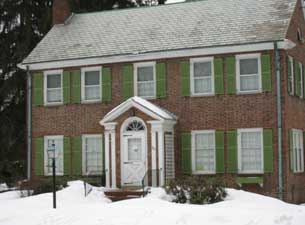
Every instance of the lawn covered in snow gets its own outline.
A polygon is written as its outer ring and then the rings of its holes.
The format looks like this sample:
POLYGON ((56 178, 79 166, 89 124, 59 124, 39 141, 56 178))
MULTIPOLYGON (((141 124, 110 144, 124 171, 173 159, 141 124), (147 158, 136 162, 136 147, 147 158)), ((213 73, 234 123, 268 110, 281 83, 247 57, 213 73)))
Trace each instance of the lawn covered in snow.
POLYGON ((93 188, 93 190, 85 199, 84 194, 84 187, 81 181, 70 182, 69 187, 57 192, 58 205, 58 209, 52 210, 52 194, 50 193, 20 199, 18 191, 13 191, 0 194, 0 225, 164 225, 261 225, 305 225, 305 207, 296 205, 288 204, 275 199, 243 191, 228 189, 228 196, 224 202, 210 205, 199 205, 177 204, 166 201, 170 199, 161 188, 153 189, 151 194, 144 198, 123 201, 112 203, 104 197, 103 188, 93 188))

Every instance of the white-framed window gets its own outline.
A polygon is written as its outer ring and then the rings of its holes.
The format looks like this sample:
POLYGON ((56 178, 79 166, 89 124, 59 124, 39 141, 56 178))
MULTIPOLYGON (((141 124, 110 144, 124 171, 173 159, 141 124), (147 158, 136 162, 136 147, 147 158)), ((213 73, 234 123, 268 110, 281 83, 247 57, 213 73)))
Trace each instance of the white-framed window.
POLYGON ((82 135, 82 153, 83 157, 82 158, 83 160, 82 165, 83 171, 83 175, 101 175, 103 171, 103 163, 102 146, 102 135, 82 135))
POLYGON ((135 79, 134 86, 134 91, 135 96, 137 96, 150 99, 150 98, 156 98, 156 68, 155 70, 156 63, 154 62, 146 62, 142 63, 138 63, 134 64, 134 81, 135 79))
POLYGON ((102 68, 100 67, 87 67, 81 69, 81 73, 82 95, 82 102, 94 102, 101 101, 101 85, 102 73, 101 75, 102 68))
POLYGON ((237 89, 238 93, 254 93, 261 92, 262 88, 261 73, 261 55, 259 54, 249 54, 245 55, 237 55, 236 58, 236 75, 237 73, 236 79, 237 89))
POLYGON ((213 130, 204 130, 200 131, 192 131, 192 168, 193 174, 212 174, 216 173, 216 169, 215 136, 215 131, 213 130))
POLYGON ((263 129, 259 128, 254 128, 252 129, 238 129, 238 167, 239 173, 262 173, 264 172, 263 143, 263 129))
POLYGON ((304 92, 303 94, 304 90, 304 82, 303 84, 304 76, 303 66, 300 62, 299 64, 300 76, 300 98, 303 98, 304 96, 304 92))
POLYGON ((294 172, 297 173, 304 172, 304 157, 303 138, 303 131, 301 130, 293 129, 293 158, 294 172))
POLYGON ((194 58, 190 60, 190 65, 191 87, 191 93, 194 97, 195 96, 214 95, 214 72, 213 59, 214 58, 210 57, 208 58, 194 58))
POLYGON ((44 101, 46 105, 59 104, 63 103, 63 99, 62 82, 62 70, 56 70, 52 71, 45 71, 44 74, 44 101))
POLYGON ((63 136, 45 136, 44 139, 44 167, 45 175, 52 175, 52 159, 50 159, 47 152, 49 148, 51 148, 54 143, 55 147, 56 155, 57 156, 55 161, 56 169, 56 175, 63 175, 64 173, 64 166, 63 161, 64 163, 63 144, 63 136))
POLYGON ((294 74, 295 76, 294 72, 295 74, 294 67, 294 62, 292 57, 290 55, 288 58, 289 61, 288 66, 289 66, 291 67, 287 69, 289 69, 291 74, 290 79, 288 82, 290 83, 288 84, 290 87, 290 94, 293 95, 294 95, 294 74))

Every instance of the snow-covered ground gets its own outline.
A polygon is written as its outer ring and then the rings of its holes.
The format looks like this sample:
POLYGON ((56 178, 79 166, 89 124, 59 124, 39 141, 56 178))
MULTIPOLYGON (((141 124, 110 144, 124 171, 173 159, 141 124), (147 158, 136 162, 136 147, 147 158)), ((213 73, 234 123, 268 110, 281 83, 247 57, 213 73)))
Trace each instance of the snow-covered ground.
POLYGON ((84 187, 81 181, 70 182, 69 187, 57 192, 58 204, 58 209, 52 210, 52 194, 50 193, 20 199, 18 191, 13 191, 0 194, 0 225, 85 225, 175 225, 200 225, 204 224, 215 225, 304 225, 305 217, 305 207, 296 205, 288 204, 272 198, 233 189, 228 189, 228 196, 225 202, 209 205, 199 205, 177 204, 167 201, 169 197, 165 193, 161 188, 153 189, 151 194, 144 198, 123 201, 112 203, 103 195, 103 188, 93 188, 92 192, 85 199, 84 194, 84 187))

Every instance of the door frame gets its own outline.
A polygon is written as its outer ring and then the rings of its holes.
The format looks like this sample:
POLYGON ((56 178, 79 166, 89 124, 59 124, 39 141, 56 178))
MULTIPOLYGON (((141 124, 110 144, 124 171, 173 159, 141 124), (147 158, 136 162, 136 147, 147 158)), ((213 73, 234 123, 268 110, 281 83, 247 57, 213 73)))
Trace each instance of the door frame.
POLYGON ((142 133, 144 140, 144 151, 145 174, 148 168, 148 149, 147 132, 147 127, 145 123, 141 118, 137 117, 133 116, 135 117, 130 117, 128 118, 122 123, 120 131, 120 162, 121 160, 120 166, 121 166, 120 170, 121 174, 121 178, 120 183, 121 181, 121 186, 133 186, 131 185, 124 185, 124 174, 123 170, 124 166, 124 162, 125 152, 123 152, 125 142, 124 137, 124 135, 128 134, 133 135, 138 132, 134 131, 125 131, 125 130, 129 123, 133 121, 133 120, 137 120, 142 123, 145 129, 143 130, 145 131, 139 131, 139 133, 142 133))

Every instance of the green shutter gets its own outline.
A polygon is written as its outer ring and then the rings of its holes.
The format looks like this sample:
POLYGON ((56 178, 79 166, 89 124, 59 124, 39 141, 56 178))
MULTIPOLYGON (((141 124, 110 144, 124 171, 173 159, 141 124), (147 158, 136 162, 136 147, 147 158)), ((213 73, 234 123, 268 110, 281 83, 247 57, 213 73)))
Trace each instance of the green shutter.
POLYGON ((70 137, 64 137, 64 175, 71 175, 71 150, 70 137))
POLYGON ((300 69, 299 64, 295 59, 294 62, 294 70, 295 78, 294 76, 295 80, 294 78, 295 94, 296 96, 300 96, 300 88, 301 90, 300 81, 300 69))
POLYGON ((64 104, 69 104, 70 102, 70 97, 71 99, 70 92, 70 71, 64 71, 63 74, 63 100, 64 104))
POLYGON ((292 95, 292 82, 291 84, 292 78, 291 80, 292 76, 291 64, 291 60, 290 62, 289 57, 287 57, 287 80, 288 88, 287 86, 288 92, 289 93, 287 94, 292 95))
POLYGON ((73 70, 75 71, 71 71, 72 79, 72 103, 81 103, 81 71, 79 70, 73 70))
POLYGON ((102 174, 105 174, 105 139, 103 134, 102 137, 102 174))
POLYGON ((123 96, 124 100, 125 100, 133 96, 134 96, 134 82, 133 69, 133 65, 125 65, 123 68, 123 96))
POLYGON ((108 102, 106 101, 111 101, 112 95, 112 81, 111 68, 107 67, 103 67, 102 70, 102 101, 108 102))
POLYGON ((165 98, 166 96, 166 67, 165 63, 157 63, 156 68, 156 72, 157 94, 157 98, 165 98))
POLYGON ((273 172, 273 142, 272 129, 264 129, 263 131, 263 135, 264 153, 264 171, 265 173, 269 173, 273 172))
POLYGON ((42 137, 38 137, 40 138, 35 138, 35 173, 37 176, 41 176, 44 175, 44 138, 42 137))
POLYGON ((214 66, 215 84, 215 94, 219 95, 224 94, 224 88, 223 71, 223 59, 221 58, 217 58, 215 59, 214 60, 214 66))
POLYGON ((190 65, 189 61, 182 61, 181 63, 180 61, 180 66, 181 84, 181 92, 182 96, 190 96, 190 65))
POLYGON ((182 162, 182 173, 190 175, 192 170, 191 157, 191 134, 189 133, 182 133, 181 136, 181 140, 182 162))
POLYGON ((293 130, 291 130, 293 129, 289 130, 289 145, 290 161, 290 171, 293 172, 294 172, 294 158, 293 143, 293 130))
POLYGON ((82 141, 81 136, 76 136, 78 137, 73 137, 73 144, 72 161, 72 171, 73 175, 82 175, 82 141))
POLYGON ((215 143, 216 149, 216 172, 219 173, 224 173, 224 132, 222 131, 216 131, 215 134, 215 139, 216 145, 215 143))
POLYGON ((230 173, 234 173, 238 172, 238 158, 237 141, 237 132, 236 130, 232 130, 227 132, 227 136, 228 154, 228 172, 230 173))
POLYGON ((42 106, 44 103, 44 99, 43 95, 44 91, 43 88, 44 86, 43 73, 34 73, 33 76, 33 102, 35 106, 42 106))
POLYGON ((261 56, 261 60, 262 78, 262 90, 266 92, 270 92, 272 88, 272 84, 271 69, 271 58, 269 54, 266 54, 261 56))
POLYGON ((226 87, 227 89, 227 93, 230 94, 235 94, 236 92, 236 72, 235 57, 233 56, 231 57, 227 57, 226 60, 226 69, 227 83, 226 87))

